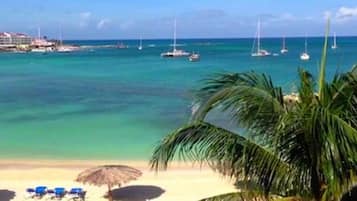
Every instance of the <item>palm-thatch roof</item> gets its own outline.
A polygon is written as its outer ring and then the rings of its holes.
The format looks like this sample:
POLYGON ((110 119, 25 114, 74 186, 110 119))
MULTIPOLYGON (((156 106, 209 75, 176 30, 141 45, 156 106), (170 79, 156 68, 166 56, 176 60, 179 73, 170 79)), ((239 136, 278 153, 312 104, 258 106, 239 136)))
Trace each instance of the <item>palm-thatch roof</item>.
POLYGON ((142 175, 141 171, 131 167, 123 165, 106 165, 104 166, 100 166, 88 169, 79 174, 76 180, 78 182, 84 183, 85 184, 89 184, 93 185, 100 186, 106 185, 111 187, 115 186, 119 186, 119 187, 129 182, 130 181, 135 180, 142 175))

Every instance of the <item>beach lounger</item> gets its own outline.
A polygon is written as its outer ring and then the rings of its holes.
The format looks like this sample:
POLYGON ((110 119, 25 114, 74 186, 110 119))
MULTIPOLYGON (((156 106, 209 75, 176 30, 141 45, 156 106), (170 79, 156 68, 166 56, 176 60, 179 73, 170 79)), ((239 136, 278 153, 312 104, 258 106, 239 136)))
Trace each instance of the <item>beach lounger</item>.
POLYGON ((26 192, 24 198, 25 196, 25 200, 26 199, 34 198, 36 196, 35 189, 31 188, 28 188, 27 190, 26 188, 26 192))
POLYGON ((39 186, 35 188, 35 197, 42 198, 45 194, 46 196, 47 191, 47 187, 45 186, 39 186))
POLYGON ((46 193, 45 199, 47 200, 52 199, 56 198, 55 197, 55 191, 51 189, 48 189, 46 193))
POLYGON ((46 197, 47 200, 51 199, 51 200, 55 199, 60 200, 65 197, 66 193, 66 192, 65 188, 61 187, 55 187, 57 188, 47 190, 46 197))
POLYGON ((66 195, 66 191, 65 188, 61 187, 58 187, 54 189, 54 197, 57 199, 61 199, 66 195))
POLYGON ((73 188, 68 192, 67 196, 68 195, 69 200, 79 200, 84 201, 85 199, 85 197, 86 191, 85 191, 81 188, 73 188))

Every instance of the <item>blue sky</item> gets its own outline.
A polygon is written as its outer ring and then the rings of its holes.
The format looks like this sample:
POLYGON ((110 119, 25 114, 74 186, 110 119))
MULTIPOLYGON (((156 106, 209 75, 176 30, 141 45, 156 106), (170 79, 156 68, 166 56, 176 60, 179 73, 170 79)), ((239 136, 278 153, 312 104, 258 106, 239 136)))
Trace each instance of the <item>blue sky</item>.
POLYGON ((271 37, 284 35, 289 36, 302 36, 306 33, 311 36, 322 35, 326 16, 331 16, 332 22, 332 31, 336 31, 338 35, 357 35, 357 12, 357 0, 301 0, 297 1, 287 0, 182 0, 178 1, 170 0, 36 0, 1 0, 0 25, 0 31, 23 32, 32 35, 36 35, 37 27, 41 27, 42 33, 51 38, 57 38, 62 29, 64 39, 122 39, 137 38, 141 35, 145 38, 171 38, 173 29, 173 19, 177 17, 178 37, 183 38, 210 38, 233 37, 252 37, 255 33, 258 16, 261 16, 263 23, 263 36, 271 37))

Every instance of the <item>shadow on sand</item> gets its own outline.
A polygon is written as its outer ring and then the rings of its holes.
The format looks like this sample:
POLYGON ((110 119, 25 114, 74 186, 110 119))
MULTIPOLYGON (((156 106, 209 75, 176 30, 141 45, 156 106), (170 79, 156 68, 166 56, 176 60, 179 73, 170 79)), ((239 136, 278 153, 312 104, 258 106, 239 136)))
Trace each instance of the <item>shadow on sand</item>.
POLYGON ((13 191, 5 190, 1 189, 0 192, 0 201, 8 201, 12 200, 15 196, 15 192, 13 191))
POLYGON ((145 201, 153 199, 159 197, 166 191, 161 188, 156 186, 144 185, 132 185, 134 186, 129 186, 121 188, 115 189, 112 191, 113 195, 113 200, 118 201, 145 201))

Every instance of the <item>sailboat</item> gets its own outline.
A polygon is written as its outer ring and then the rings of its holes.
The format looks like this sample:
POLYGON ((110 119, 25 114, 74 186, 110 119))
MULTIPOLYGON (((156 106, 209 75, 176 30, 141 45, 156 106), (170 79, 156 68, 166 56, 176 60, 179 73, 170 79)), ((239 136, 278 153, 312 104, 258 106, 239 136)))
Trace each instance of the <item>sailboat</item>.
POLYGON ((332 46, 331 45, 331 49, 337 49, 337 44, 336 37, 336 33, 334 33, 334 42, 332 46))
POLYGON ((139 46, 138 45, 138 50, 142 50, 143 49, 142 42, 142 37, 140 37, 139 46))
POLYGON ((258 22, 257 29, 257 36, 256 41, 257 39, 257 47, 256 52, 252 52, 254 51, 254 44, 253 46, 251 56, 256 57, 260 57, 269 56, 272 54, 266 50, 262 49, 261 48, 261 40, 260 42, 261 34, 261 22, 259 18, 258 22))
POLYGON ((67 46, 63 45, 62 33, 62 29, 60 28, 59 44, 56 49, 58 51, 56 52, 64 53, 68 53, 73 51, 74 49, 69 46, 67 46))
POLYGON ((175 18, 174 25, 174 37, 173 50, 171 51, 166 52, 162 53, 161 54, 162 57, 177 57, 188 56, 191 54, 188 52, 186 52, 183 50, 176 49, 177 44, 176 43, 176 33, 177 29, 176 31, 177 23, 175 18))
POLYGON ((304 61, 306 61, 310 59, 310 56, 307 51, 307 37, 305 37, 305 51, 300 55, 300 59, 304 61))
POLYGON ((288 49, 286 48, 286 44, 285 37, 283 37, 283 41, 282 45, 283 43, 282 48, 280 52, 282 53, 280 54, 284 54, 288 53, 288 49))
POLYGON ((51 50, 51 48, 47 46, 51 45, 45 40, 41 38, 41 29, 42 28, 38 27, 38 35, 37 39, 33 40, 32 44, 33 48, 31 48, 31 52, 42 53, 46 53, 51 50))

